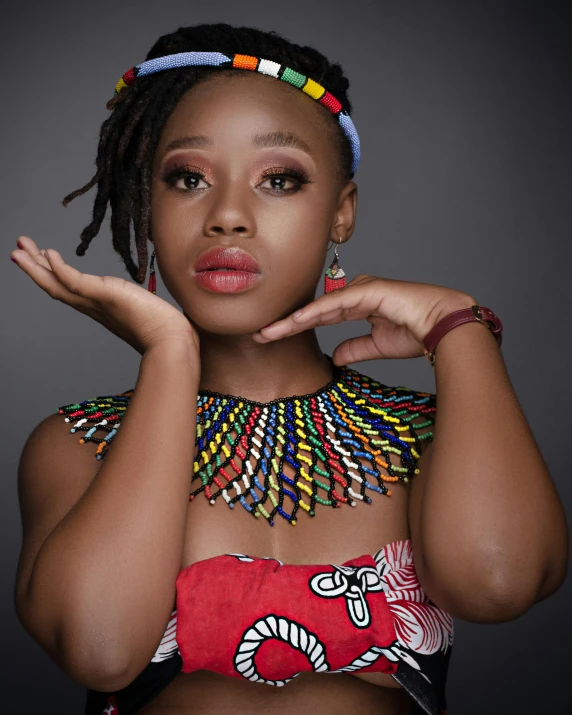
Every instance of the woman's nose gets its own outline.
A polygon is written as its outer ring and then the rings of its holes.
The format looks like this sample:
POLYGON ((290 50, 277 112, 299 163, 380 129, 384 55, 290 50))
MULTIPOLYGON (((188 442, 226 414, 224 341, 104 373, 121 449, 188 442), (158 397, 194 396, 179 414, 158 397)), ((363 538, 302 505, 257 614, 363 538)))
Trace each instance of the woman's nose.
POLYGON ((252 211, 248 203, 248 197, 238 189, 230 189, 216 197, 206 218, 205 227, 205 234, 210 236, 239 234, 244 235, 256 235, 256 222, 252 211))
POLYGON ((247 232, 248 230, 246 226, 239 225, 234 227, 228 223, 220 222, 224 225, 213 224, 208 227, 206 231, 207 235, 229 235, 237 233, 243 234, 247 232))

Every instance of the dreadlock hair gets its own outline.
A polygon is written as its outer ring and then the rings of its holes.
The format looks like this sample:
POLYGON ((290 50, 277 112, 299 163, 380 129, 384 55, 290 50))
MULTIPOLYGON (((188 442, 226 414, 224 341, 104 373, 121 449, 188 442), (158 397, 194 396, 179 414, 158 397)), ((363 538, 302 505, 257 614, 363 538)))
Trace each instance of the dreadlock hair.
MULTIPOLYGON (((83 256, 93 238, 99 231, 105 215, 108 201, 111 207, 112 247, 121 257, 130 276, 138 283, 144 283, 147 269, 151 211, 151 173, 154 156, 161 132, 177 103, 186 92, 215 73, 234 72, 238 70, 199 66, 178 68, 139 77, 133 85, 124 88, 106 104, 113 112, 101 125, 96 161, 97 171, 86 185, 68 194, 62 201, 64 206, 97 184, 97 192, 93 206, 92 221, 82 231, 75 255, 83 256), (138 265, 133 260, 130 246, 131 224, 133 224, 138 265)), ((178 28, 175 32, 160 36, 144 59, 149 60, 169 54, 192 51, 218 51, 228 55, 239 53, 262 57, 286 65, 325 86, 340 101, 343 110, 351 113, 351 104, 347 95, 349 84, 339 64, 329 62, 325 56, 313 48, 292 43, 274 31, 267 32, 248 27, 234 27, 225 23, 213 23, 178 28)), ((332 114, 324 108, 324 116, 329 116, 337 132, 341 176, 351 178, 352 155, 350 143, 332 114)))

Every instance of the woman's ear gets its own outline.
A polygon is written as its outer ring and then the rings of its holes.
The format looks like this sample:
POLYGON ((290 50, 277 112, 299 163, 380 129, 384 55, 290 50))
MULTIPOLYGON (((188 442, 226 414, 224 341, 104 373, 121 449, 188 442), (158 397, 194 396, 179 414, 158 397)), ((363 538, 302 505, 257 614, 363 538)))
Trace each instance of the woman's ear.
POLYGON ((333 219, 330 234, 330 240, 336 243, 340 243, 339 238, 342 238, 344 242, 350 238, 354 230, 357 207, 357 185, 353 180, 349 180, 345 184, 339 194, 335 213, 333 219))

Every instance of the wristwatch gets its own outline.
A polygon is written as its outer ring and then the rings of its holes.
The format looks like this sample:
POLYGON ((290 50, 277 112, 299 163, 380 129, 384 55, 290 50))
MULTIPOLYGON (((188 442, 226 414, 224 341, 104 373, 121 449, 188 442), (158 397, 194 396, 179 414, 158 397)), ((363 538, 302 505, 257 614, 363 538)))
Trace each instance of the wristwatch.
POLYGON ((424 338, 423 341, 425 347, 424 353, 432 366, 434 366, 435 360, 435 350, 438 343, 444 335, 452 329, 462 324, 469 322, 480 322, 492 332, 500 348, 502 341, 502 332, 503 328, 501 320, 496 316, 492 310, 486 307, 477 305, 470 306, 472 307, 455 311, 446 316, 435 325, 424 338))

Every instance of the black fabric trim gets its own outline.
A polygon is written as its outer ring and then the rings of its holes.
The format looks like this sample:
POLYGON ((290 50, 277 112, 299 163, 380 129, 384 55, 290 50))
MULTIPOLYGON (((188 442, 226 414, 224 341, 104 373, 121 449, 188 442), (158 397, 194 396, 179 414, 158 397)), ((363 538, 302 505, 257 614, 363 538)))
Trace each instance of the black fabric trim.
POLYGON ((446 652, 439 652, 428 655, 420 656, 412 650, 412 655, 422 664, 422 672, 431 679, 431 684, 414 668, 403 660, 399 660, 398 669, 392 676, 413 698, 428 715, 443 715, 447 711, 446 692, 446 685, 449 661, 452 653, 452 646, 449 646, 446 652))

